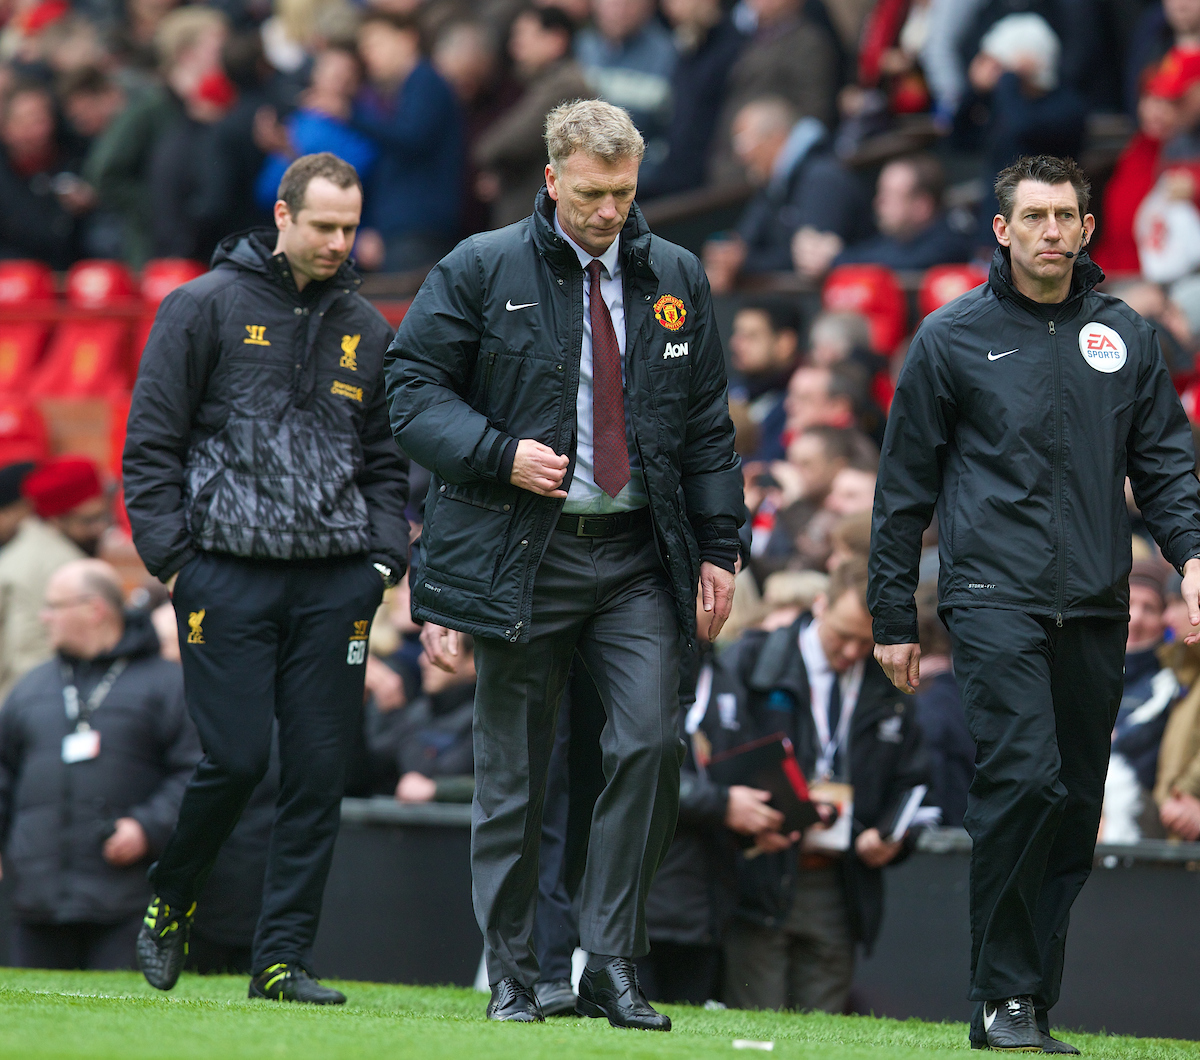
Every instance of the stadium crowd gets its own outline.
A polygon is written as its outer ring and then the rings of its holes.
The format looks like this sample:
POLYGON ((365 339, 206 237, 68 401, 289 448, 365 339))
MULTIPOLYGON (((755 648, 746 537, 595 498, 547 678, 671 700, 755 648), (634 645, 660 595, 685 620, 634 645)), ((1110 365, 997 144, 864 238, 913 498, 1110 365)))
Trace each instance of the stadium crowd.
MULTIPOLYGON (((746 205, 734 228, 710 234, 701 251, 714 293, 726 297, 730 394, 749 512, 733 620, 688 663, 679 726, 688 749, 680 829, 648 904, 653 948, 642 972, 652 998, 839 1010, 847 1003, 856 945, 872 943, 883 913, 879 871, 910 853, 914 835, 892 837, 882 820, 840 850, 805 847, 796 879, 778 869, 792 841, 759 790, 712 781, 706 764, 752 732, 793 731, 797 669, 828 689, 871 655, 865 568, 879 449, 893 385, 904 359, 913 272, 986 263, 992 253, 993 175, 1020 154, 1046 152, 1077 156, 1092 175, 1099 226, 1091 256, 1110 273, 1108 287, 1154 324, 1190 417, 1200 423, 1200 387, 1193 380, 1200 322, 1200 0, 660 0, 373 0, 226 0, 180 6, 169 0, 15 0, 0 17, 0 257, 39 260, 60 271, 83 259, 118 259, 137 270, 154 258, 207 259, 224 236, 270 221, 279 175, 297 155, 330 150, 357 166, 367 189, 356 254, 360 269, 399 272, 427 268, 465 235, 525 218, 543 178, 543 117, 560 101, 596 94, 628 109, 648 143, 638 200, 740 188, 746 205), (796 293, 824 289, 821 310, 796 293), (807 654, 802 629, 822 640, 807 654)), ((172 607, 157 582, 122 594, 129 551, 117 497, 103 467, 80 457, 48 456, 35 411, 0 418, 0 712, 0 861, 18 921, 14 963, 125 967, 149 892, 144 873, 162 846, 200 746, 184 714, 172 607), (88 790, 64 784, 63 687, 73 688, 83 710, 122 717, 88 790), (117 659, 140 677, 104 708, 117 659)), ((1134 544, 1125 692, 1114 735, 1101 839, 1200 838, 1200 648, 1187 646, 1179 576, 1160 558, 1129 498, 1134 544)), ((454 675, 428 664, 401 585, 390 591, 372 631, 361 736, 347 795, 469 802, 474 657, 467 637, 454 675)), ((922 683, 910 710, 851 731, 844 751, 863 817, 871 800, 924 783, 942 826, 960 827, 975 764, 936 598, 937 525, 926 534, 920 594, 922 683)), ((196 925, 195 964, 204 970, 245 967, 277 775, 268 774, 209 882, 196 925)), ((985 278, 964 267, 948 295, 922 288, 921 313, 985 278)), ((410 519, 419 534, 423 488, 416 468, 410 519)), ((866 682, 858 712, 871 716, 866 682)))

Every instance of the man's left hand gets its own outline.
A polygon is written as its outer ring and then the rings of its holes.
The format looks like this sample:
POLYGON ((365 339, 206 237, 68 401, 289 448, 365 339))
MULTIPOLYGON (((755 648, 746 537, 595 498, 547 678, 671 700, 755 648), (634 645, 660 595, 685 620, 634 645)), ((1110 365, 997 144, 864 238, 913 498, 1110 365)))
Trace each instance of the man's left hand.
MULTIPOLYGON (((1188 610, 1190 624, 1194 627, 1200 627, 1200 558, 1193 558, 1188 560, 1183 569, 1183 577, 1181 589, 1181 594, 1188 610)), ((1200 628, 1189 634, 1184 638, 1186 644, 1194 644, 1200 641, 1200 628)))
POLYGON ((735 575, 712 563, 706 561, 701 563, 700 580, 703 611, 711 615, 706 636, 709 642, 715 641, 731 612, 735 585, 735 575))
POLYGON ((902 846, 902 841, 890 842, 884 840, 877 828, 870 828, 861 833, 855 842, 855 850, 860 860, 870 868, 880 868, 886 865, 896 857, 902 846))
POLYGON ((149 849, 147 838, 141 825, 135 818, 123 817, 115 821, 115 831, 105 842, 102 853, 107 862, 116 867, 123 867, 131 865, 145 857, 149 849))

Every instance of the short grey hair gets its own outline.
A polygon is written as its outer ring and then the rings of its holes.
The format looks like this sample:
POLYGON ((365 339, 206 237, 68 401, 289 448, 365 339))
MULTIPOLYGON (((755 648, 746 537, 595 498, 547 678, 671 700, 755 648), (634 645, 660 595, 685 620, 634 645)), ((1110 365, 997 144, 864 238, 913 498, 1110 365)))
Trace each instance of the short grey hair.
POLYGON ((580 151, 609 163, 630 159, 640 162, 645 154, 645 142, 625 110, 597 98, 563 103, 553 109, 546 118, 544 135, 551 167, 559 174, 562 165, 573 152, 580 151))

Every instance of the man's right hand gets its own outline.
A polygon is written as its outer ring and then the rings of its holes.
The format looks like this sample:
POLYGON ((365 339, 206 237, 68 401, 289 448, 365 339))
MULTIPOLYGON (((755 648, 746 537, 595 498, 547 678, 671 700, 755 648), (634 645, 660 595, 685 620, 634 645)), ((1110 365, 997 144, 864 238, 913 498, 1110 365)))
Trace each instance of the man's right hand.
POLYGON ((429 661, 439 668, 451 674, 456 673, 457 659, 459 652, 459 635, 457 631, 427 621, 420 632, 420 642, 429 661))
POLYGON ((561 488, 569 462, 569 458, 532 439, 521 439, 517 446, 510 478, 511 484, 544 497, 567 498, 567 493, 561 488))
POLYGON ((912 694, 919 686, 919 671, 920 649, 919 644, 910 644, 876 645, 874 649, 874 656, 886 675, 897 688, 907 694, 912 694))
POLYGON ((726 827, 737 833, 747 835, 757 835, 765 831, 778 831, 784 821, 784 814, 768 805, 771 796, 769 792, 740 785, 733 785, 729 789, 724 823, 726 827))

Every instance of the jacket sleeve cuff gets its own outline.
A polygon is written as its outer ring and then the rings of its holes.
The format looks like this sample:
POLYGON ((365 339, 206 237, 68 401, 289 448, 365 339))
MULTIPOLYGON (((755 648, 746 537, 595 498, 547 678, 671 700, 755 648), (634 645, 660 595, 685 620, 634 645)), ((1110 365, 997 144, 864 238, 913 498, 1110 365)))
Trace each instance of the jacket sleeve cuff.
POLYGON ((892 616, 885 618, 876 618, 873 622, 873 638, 875 643, 880 645, 903 644, 919 644, 919 630, 914 607, 914 613, 910 616, 892 616))
POLYGON ((731 573, 735 572, 741 544, 736 520, 731 516, 715 516, 696 527, 697 541, 702 561, 711 563, 731 573))
POLYGON ((515 456, 519 442, 517 438, 510 438, 502 453, 497 473, 497 479, 503 485, 511 484, 511 477, 515 460, 515 456))

